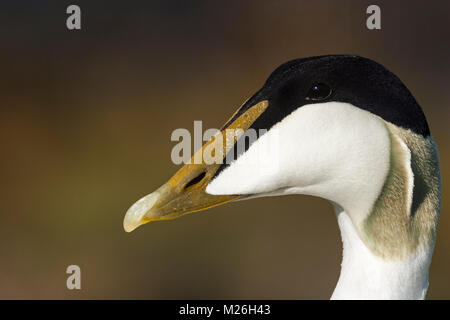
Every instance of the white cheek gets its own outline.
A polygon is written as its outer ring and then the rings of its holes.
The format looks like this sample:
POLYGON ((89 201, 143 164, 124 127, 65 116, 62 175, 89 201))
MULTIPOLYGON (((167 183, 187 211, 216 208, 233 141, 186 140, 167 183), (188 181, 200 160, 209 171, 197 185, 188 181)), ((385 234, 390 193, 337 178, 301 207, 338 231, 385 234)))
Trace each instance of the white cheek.
POLYGON ((257 141, 242 155, 209 184, 206 191, 211 194, 251 194, 277 192, 281 189, 287 189, 289 193, 299 193, 319 196, 336 202, 348 210, 364 210, 360 204, 371 206, 380 192, 389 168, 390 141, 387 129, 380 118, 368 112, 345 103, 331 102, 327 103, 306 105, 298 109, 278 123, 257 141))
POLYGON ((282 151, 283 145, 281 140, 279 127, 275 127, 262 136, 243 154, 214 179, 206 188, 206 192, 212 194, 241 194, 262 193, 269 192, 282 187, 287 183, 287 171, 282 169, 285 164, 282 155, 282 151))

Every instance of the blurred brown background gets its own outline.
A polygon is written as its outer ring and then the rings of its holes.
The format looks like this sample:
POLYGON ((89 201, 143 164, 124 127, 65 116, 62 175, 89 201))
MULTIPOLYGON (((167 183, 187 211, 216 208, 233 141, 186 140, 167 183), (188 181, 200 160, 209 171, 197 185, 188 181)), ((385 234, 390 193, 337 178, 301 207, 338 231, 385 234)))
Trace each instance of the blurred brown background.
POLYGON ((449 1, 375 1, 382 9, 382 31, 368 31, 365 26, 367 1, 253 1, 2 1, 0 5, 0 151, 0 298, 209 298, 328 299, 338 279, 341 255, 341 241, 331 205, 323 200, 305 196, 259 199, 230 204, 168 222, 151 223, 130 234, 123 232, 122 223, 125 212, 133 202, 165 182, 178 168, 170 161, 170 152, 175 143, 170 141, 170 133, 177 128, 193 129, 193 120, 203 120, 203 128, 220 127, 243 101, 258 89, 276 66, 292 58, 335 53, 353 53, 371 58, 383 64, 402 79, 422 106, 439 147, 443 180, 443 207, 436 249, 432 264, 428 298, 450 298, 450 219, 448 206, 450 153, 449 115, 450 41, 448 24, 450 9, 449 1), (67 31, 65 24, 68 4, 78 4, 82 11, 82 31, 67 31), (78 264, 82 271, 82 291, 66 290, 66 266, 78 264))

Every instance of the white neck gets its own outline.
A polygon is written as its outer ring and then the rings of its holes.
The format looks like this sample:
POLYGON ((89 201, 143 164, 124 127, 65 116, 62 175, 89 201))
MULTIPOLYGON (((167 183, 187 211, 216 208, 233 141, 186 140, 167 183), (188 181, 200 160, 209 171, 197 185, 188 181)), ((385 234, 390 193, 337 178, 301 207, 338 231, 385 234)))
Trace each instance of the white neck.
POLYGON ((340 277, 331 299, 424 299, 428 286, 428 272, 432 254, 433 248, 428 248, 425 250, 417 249, 417 252, 407 259, 396 261, 388 261, 373 254, 364 244, 357 233, 350 218, 340 207, 336 206, 335 209, 342 238, 343 244, 343 259, 341 269, 340 277))

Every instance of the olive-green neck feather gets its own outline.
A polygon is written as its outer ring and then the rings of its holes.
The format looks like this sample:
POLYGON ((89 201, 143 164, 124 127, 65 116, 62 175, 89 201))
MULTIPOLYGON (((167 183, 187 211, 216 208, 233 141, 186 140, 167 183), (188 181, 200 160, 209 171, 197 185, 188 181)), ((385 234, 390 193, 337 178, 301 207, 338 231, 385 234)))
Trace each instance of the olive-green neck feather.
POLYGON ((407 258, 418 249, 428 249, 433 247, 438 226, 441 203, 441 183, 438 153, 433 137, 424 137, 386 122, 391 141, 390 171, 387 176, 386 181, 371 213, 362 225, 361 236, 366 245, 377 255, 385 259, 394 260, 407 258))

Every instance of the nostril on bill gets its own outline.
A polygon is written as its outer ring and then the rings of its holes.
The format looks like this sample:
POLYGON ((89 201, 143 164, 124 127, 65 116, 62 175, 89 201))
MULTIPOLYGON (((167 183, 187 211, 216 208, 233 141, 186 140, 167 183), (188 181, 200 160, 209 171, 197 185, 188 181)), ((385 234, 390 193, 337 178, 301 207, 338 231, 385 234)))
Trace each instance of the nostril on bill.
POLYGON ((198 183, 205 177, 206 173, 207 172, 203 172, 201 173, 196 177, 190 181, 190 182, 185 185, 184 189, 186 189, 197 184, 198 183))

